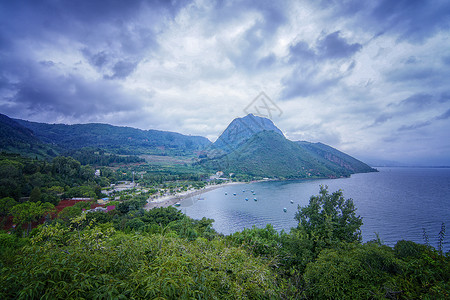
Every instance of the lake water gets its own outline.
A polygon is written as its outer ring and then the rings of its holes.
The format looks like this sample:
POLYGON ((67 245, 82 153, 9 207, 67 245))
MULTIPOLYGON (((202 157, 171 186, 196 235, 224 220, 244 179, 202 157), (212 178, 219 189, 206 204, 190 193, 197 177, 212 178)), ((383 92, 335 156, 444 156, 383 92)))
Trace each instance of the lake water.
MULTIPOLYGON (((431 245, 437 247, 438 235, 443 221, 447 227, 447 235, 450 236, 450 168, 377 168, 381 172, 374 173, 354 174, 350 178, 288 181, 274 181, 231 185, 201 194, 202 201, 195 197, 182 202, 180 209, 189 216, 196 219, 204 217, 215 219, 213 226, 216 230, 224 234, 228 234, 254 226, 263 227, 270 222, 276 230, 288 230, 298 224, 294 218, 298 206, 308 206, 310 196, 319 194, 319 185, 327 185, 330 193, 342 188, 345 198, 352 198, 357 209, 357 214, 363 217, 364 224, 361 229, 364 241, 375 239, 377 233, 385 244, 392 246, 397 241, 403 239, 423 243, 423 227, 427 234, 431 245), (251 194, 252 189, 256 195, 251 194)), ((447 237, 443 245, 446 251, 450 250, 450 237, 447 237)))

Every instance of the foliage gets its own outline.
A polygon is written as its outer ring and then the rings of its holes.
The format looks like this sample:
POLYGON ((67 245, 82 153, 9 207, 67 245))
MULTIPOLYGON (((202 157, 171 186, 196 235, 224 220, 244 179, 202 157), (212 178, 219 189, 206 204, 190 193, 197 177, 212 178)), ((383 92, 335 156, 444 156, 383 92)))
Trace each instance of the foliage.
POLYGON ((244 229, 243 231, 234 233, 227 238, 232 241, 238 245, 243 245, 248 248, 255 256, 259 256, 268 258, 273 259, 277 257, 283 253, 281 253, 282 249, 281 238, 278 232, 274 229, 272 225, 268 224, 265 228, 258 228, 254 226, 250 229, 244 229))
POLYGON ((29 233, 31 229, 31 222, 35 221, 54 211, 54 205, 47 202, 42 204, 39 200, 38 202, 25 202, 21 204, 16 205, 12 207, 10 211, 14 218, 14 222, 16 223, 18 228, 20 229, 22 225, 28 223, 28 228, 27 233, 29 233))
POLYGON ((353 203, 352 199, 345 199, 341 190, 329 194, 326 186, 320 186, 320 190, 319 195, 311 197, 308 206, 299 209, 295 217, 298 222, 298 229, 304 232, 308 238, 315 242, 315 247, 320 249, 333 246, 341 242, 345 242, 349 243, 361 241, 361 233, 360 228, 362 224, 362 218, 356 215, 356 209, 353 203))
POLYGON ((304 274, 304 278, 306 285, 306 296, 316 299, 360 299, 394 297, 398 292, 397 287, 392 283, 392 278, 401 272, 402 265, 400 261, 396 259, 391 248, 373 243, 369 243, 364 245, 350 244, 346 245, 344 244, 338 249, 327 249, 321 252, 319 256, 315 262, 308 264, 304 274))
POLYGON ((79 161, 83 165, 108 166, 120 164, 142 163, 146 160, 134 155, 119 155, 107 153, 105 151, 98 148, 81 148, 83 149, 72 150, 68 151, 66 155, 70 156, 79 161))
POLYGON ((11 208, 18 204, 17 203, 13 198, 9 197, 5 197, 5 198, 0 199, 0 216, 6 216, 10 214, 10 212, 11 208))
POLYGON ((259 259, 251 256, 244 249, 227 246, 222 240, 207 241, 201 238, 190 242, 167 235, 157 235, 147 236, 117 233, 108 226, 87 228, 80 232, 64 230, 59 224, 42 228, 32 240, 32 245, 24 248, 24 255, 13 268, 4 268, 0 274, 2 285, 0 292, 1 298, 49 298, 56 299, 79 298, 91 299, 102 298, 125 298, 144 299, 165 298, 170 299, 191 298, 225 299, 248 298, 255 299, 274 298, 277 294, 276 278, 266 264, 259 259))

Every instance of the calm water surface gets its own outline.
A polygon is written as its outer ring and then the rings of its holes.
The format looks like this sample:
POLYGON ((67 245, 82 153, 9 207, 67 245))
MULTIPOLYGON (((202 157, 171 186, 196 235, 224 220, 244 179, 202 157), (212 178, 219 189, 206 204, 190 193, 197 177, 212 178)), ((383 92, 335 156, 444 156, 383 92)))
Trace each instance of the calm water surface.
MULTIPOLYGON (((205 217, 215 219, 214 228, 225 235, 254 226, 263 227, 270 222, 278 231, 287 230, 298 225, 294 218, 298 205, 303 206, 308 205, 310 196, 318 194, 320 185, 328 185, 330 193, 342 188, 345 198, 352 198, 357 208, 357 213, 363 217, 362 235, 364 241, 375 239, 377 232, 382 241, 391 246, 401 239, 411 240, 416 242, 423 243, 423 228, 425 228, 432 246, 437 246, 437 237, 443 221, 446 225, 450 237, 450 168, 378 168, 378 173, 353 174, 350 178, 336 179, 281 181, 264 182, 226 186, 206 193, 200 196, 202 200, 195 197, 183 202, 180 209, 192 218, 198 219, 205 217), (255 192, 254 196, 251 190, 255 192)), ((450 250, 450 238, 446 238, 444 246, 446 251, 450 250)))

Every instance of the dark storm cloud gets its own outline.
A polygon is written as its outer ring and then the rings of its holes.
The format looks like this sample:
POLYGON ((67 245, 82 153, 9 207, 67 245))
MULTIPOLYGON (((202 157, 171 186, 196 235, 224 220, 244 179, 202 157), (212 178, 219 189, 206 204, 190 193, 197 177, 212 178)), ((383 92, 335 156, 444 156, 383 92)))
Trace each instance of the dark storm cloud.
POLYGON ((104 78, 109 79, 124 79, 134 71, 137 65, 137 63, 136 62, 124 61, 119 61, 112 67, 113 75, 109 76, 105 74, 104 78))
POLYGON ((358 43, 349 44, 344 38, 340 37, 340 30, 332 33, 317 41, 317 46, 318 52, 320 57, 324 59, 335 59, 348 58, 352 56, 362 48, 362 45, 358 43))
POLYGON ((450 92, 445 92, 441 93, 441 94, 438 101, 442 103, 449 101, 450 101, 450 92))
POLYGON ((27 71, 28 75, 24 80, 14 86, 14 94, 10 97, 6 98, 4 103, 0 106, 0 110, 14 114, 18 111, 25 115, 34 115, 44 113, 52 113, 59 115, 75 117, 86 120, 92 119, 94 115, 100 111, 103 113, 109 113, 117 111, 130 111, 134 107, 122 100, 129 97, 117 85, 108 83, 108 81, 97 81, 87 80, 82 77, 75 75, 59 76, 61 75, 54 75, 50 72, 43 72, 38 68, 34 68, 30 66, 27 71))
POLYGON ((417 93, 401 101, 398 105, 398 106, 409 107, 413 109, 421 109, 424 107, 432 103, 434 97, 432 95, 424 93, 417 93))
POLYGON ((383 0, 378 3, 371 15, 376 23, 384 27, 386 31, 391 31, 397 33, 403 39, 415 42, 420 41, 429 37, 437 31, 444 29, 448 29, 450 25, 450 20, 448 16, 450 15, 450 2, 445 0, 431 0, 427 1, 421 0, 399 0, 395 1, 387 0, 383 0))
POLYGON ((389 113, 383 113, 377 117, 372 124, 364 128, 365 129, 375 127, 377 126, 385 123, 394 117, 393 114, 389 113))
POLYGON ((446 65, 450 65, 450 56, 444 56, 443 58, 442 56, 442 60, 446 65))
POLYGON ((410 125, 406 125, 402 126, 397 130, 400 131, 406 131, 415 130, 424 127, 428 126, 433 123, 430 121, 426 121, 424 122, 420 122, 410 125))
MULTIPOLYGON (((323 92, 339 83, 341 79, 349 75, 356 65, 355 61, 350 60, 363 46, 358 43, 350 43, 340 35, 340 31, 336 31, 332 33, 316 39, 315 45, 311 46, 304 41, 300 41, 294 44, 289 47, 289 63, 294 64, 296 69, 289 76, 282 79, 282 83, 284 87, 282 94, 282 99, 289 99, 297 96, 304 97, 318 93, 323 92), (332 75, 328 74, 326 75, 318 73, 328 61, 339 61, 339 63, 349 62, 345 69, 337 71, 332 75)), ((342 65, 336 63, 336 69, 342 65)))
POLYGON ((450 118, 450 110, 449 108, 446 112, 436 117, 436 120, 446 120, 450 118))
POLYGON ((340 36, 340 31, 336 31, 323 37, 319 37, 316 41, 314 47, 309 46, 305 41, 301 41, 289 47, 289 54, 290 52, 289 62, 294 63, 298 62, 305 63, 318 61, 322 60, 345 59, 351 58, 355 53, 361 50, 362 45, 358 43, 350 43, 344 38, 340 36))
POLYGON ((315 51, 305 42, 303 41, 299 41, 299 42, 289 47, 290 56, 289 61, 291 63, 313 61, 315 60, 317 55, 315 51))
POLYGON ((1 1, 0 7, 0 108, 2 112, 17 116, 35 115, 40 113, 53 114, 54 118, 73 116, 93 119, 95 114, 106 114, 117 111, 129 111, 138 97, 129 95, 121 86, 101 79, 122 80, 132 74, 144 56, 158 48, 154 26, 163 19, 169 19, 176 15, 177 11, 189 2, 165 1, 119 1, 115 0, 99 1, 1 1), (44 53, 49 50, 63 52, 66 58, 76 57, 77 53, 83 55, 86 60, 100 75, 99 79, 89 78, 62 58, 64 66, 58 69, 59 63, 49 59, 34 62, 33 58, 39 51, 44 53), (140 15, 144 10, 146 14, 143 19, 140 15))
MULTIPOLYGON (((216 1, 216 5, 209 18, 210 24, 215 24, 210 28, 214 31, 219 27, 224 28, 232 24, 246 18, 247 15, 254 13, 256 16, 251 27, 247 29, 237 39, 232 47, 225 45, 228 58, 232 61, 236 68, 249 73, 253 73, 269 67, 276 63, 277 57, 272 53, 265 53, 261 50, 266 46, 270 46, 275 42, 274 38, 279 28, 287 22, 287 13, 285 3, 281 2, 265 1, 239 1, 235 2, 225 1, 216 1)), ((211 32, 213 36, 215 32, 211 32)))
POLYGON ((283 79, 282 82, 283 86, 284 86, 281 99, 285 100, 290 99, 296 97, 306 97, 312 95, 317 94, 324 91, 337 84, 342 78, 342 76, 332 76, 328 78, 319 76, 316 71, 312 70, 307 72, 303 69, 298 68, 288 77, 283 79))
POLYGON ((450 2, 446 0, 385 0, 368 2, 356 0, 344 1, 328 0, 318 2, 321 9, 327 9, 330 13, 329 17, 332 19, 345 19, 348 21, 353 19, 353 26, 357 26, 373 32, 375 37, 385 34, 397 36, 399 40, 406 40, 413 43, 420 42, 434 35, 441 30, 446 30, 450 28, 450 2))

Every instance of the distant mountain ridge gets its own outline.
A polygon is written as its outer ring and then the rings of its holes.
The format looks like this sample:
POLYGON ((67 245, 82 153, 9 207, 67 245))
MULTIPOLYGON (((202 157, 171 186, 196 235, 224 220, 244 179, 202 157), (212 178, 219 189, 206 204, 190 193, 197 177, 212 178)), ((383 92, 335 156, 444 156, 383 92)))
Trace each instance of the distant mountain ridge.
POLYGON ((0 132, 3 132, 2 144, 1 148, 6 150, 7 146, 15 148, 9 140, 14 141, 26 140, 26 143, 30 145, 46 145, 55 147, 55 149, 77 149, 85 147, 99 147, 120 154, 148 154, 171 155, 193 155, 195 151, 203 149, 212 143, 207 138, 198 136, 188 136, 173 132, 153 130, 142 130, 129 127, 122 127, 98 123, 69 125, 61 124, 52 124, 33 122, 17 119, 12 119, 4 115, 0 115, 0 132))

